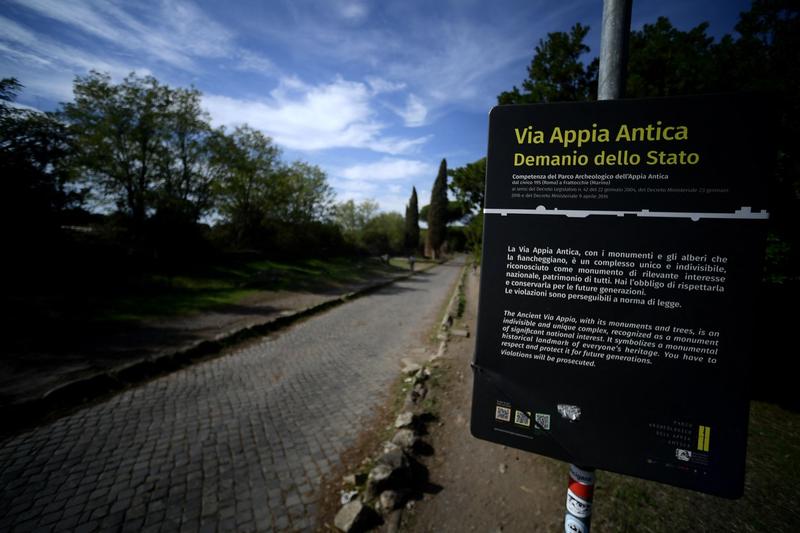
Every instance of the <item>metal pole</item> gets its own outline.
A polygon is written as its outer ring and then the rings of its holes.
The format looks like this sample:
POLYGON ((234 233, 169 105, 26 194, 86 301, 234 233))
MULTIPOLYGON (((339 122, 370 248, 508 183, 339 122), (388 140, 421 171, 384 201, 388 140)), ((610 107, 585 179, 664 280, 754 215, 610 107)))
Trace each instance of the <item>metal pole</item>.
MULTIPOLYGON (((628 55, 628 45, 632 6, 632 0, 604 0, 602 22, 600 60, 598 86, 598 100, 609 100, 621 98, 624 94, 624 89, 628 55)), ((566 533, 589 533, 591 518, 595 477, 594 467, 579 467, 571 463, 569 473, 564 528, 566 533)))
POLYGON ((622 98, 624 94, 624 89, 628 55, 628 43, 630 31, 632 0, 604 0, 603 7, 598 86, 598 100, 606 100, 622 98))
POLYGON ((593 468, 579 467, 570 464, 566 504, 567 511, 564 524, 566 533, 588 533, 590 529, 591 513, 592 515, 593 492, 595 480, 595 473, 593 468))

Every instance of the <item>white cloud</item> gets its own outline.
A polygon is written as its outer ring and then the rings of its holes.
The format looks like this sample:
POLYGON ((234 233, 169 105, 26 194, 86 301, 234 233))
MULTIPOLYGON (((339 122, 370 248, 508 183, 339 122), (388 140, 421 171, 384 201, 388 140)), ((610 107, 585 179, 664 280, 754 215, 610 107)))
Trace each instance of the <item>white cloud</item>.
POLYGON ((366 79, 374 94, 395 92, 403 89, 407 86, 405 83, 395 82, 374 76, 367 76, 366 79))
POLYGON ((435 174, 436 169, 433 165, 416 160, 401 159, 395 158, 385 158, 379 161, 370 163, 358 164, 343 169, 339 174, 347 180, 372 181, 403 180, 416 177, 427 177, 435 174))
POLYGON ((406 192, 402 186, 380 187, 373 183, 344 180, 340 182, 334 179, 331 183, 337 193, 337 202, 352 200, 358 203, 367 200, 378 202, 380 212, 389 212, 394 211, 403 214, 411 193, 410 186, 406 192))
POLYGON ((270 59, 246 49, 239 49, 236 54, 238 60, 234 67, 237 70, 254 72, 269 75, 274 75, 278 73, 278 69, 270 59))
POLYGON ((17 76, 26 87, 26 94, 30 92, 37 96, 59 100, 69 100, 72 96, 72 83, 75 73, 84 73, 91 69, 107 72, 115 78, 121 78, 133 71, 143 75, 151 73, 148 69, 106 59, 37 34, 7 18, 0 16, 0 47, 11 71, 8 74, 17 76))
POLYGON ((413 94, 409 94, 406 102, 406 106, 404 109, 396 111, 403 120, 407 127, 417 127, 425 124, 428 113, 428 109, 418 97, 413 94))
MULTIPOLYGON (((500 34, 493 27, 476 25, 473 21, 462 21, 456 20, 443 23, 434 28, 427 26, 422 31, 435 33, 437 38, 429 40, 436 43, 434 50, 424 43, 429 42, 424 33, 406 50, 403 60, 394 62, 387 66, 387 73, 392 79, 414 80, 413 88, 424 97, 429 107, 436 107, 454 102, 484 105, 494 97, 493 93, 486 90, 487 85, 492 83, 494 75, 521 57, 530 56, 530 46, 524 45, 530 38, 529 33, 500 34)), ((407 110, 413 118, 414 108, 407 105, 407 110)))
POLYGON ((102 0, 13 0, 20 5, 41 15, 64 24, 94 37, 102 39, 127 51, 145 55, 173 66, 189 70, 197 68, 193 58, 210 58, 231 57, 234 53, 232 34, 208 17, 194 5, 186 2, 164 0, 157 6, 145 6, 134 16, 131 4, 124 4, 127 10, 119 4, 102 0))
POLYGON ((352 1, 347 1, 339 2, 336 7, 340 16, 345 19, 354 22, 359 22, 365 19, 368 14, 368 9, 365 3, 351 0, 352 1))
POLYGON ((363 199, 372 198, 378 189, 378 185, 374 183, 365 181, 354 181, 343 179, 333 178, 329 181, 339 194, 337 196, 339 201, 358 198, 363 199))
POLYGON ((275 139, 279 145, 298 150, 316 150, 332 148, 363 148, 379 152, 393 154, 407 153, 426 141, 427 137, 409 139, 386 136, 382 133, 386 126, 377 120, 371 106, 372 93, 365 84, 341 79, 317 85, 308 85, 296 78, 284 78, 268 99, 241 99, 220 95, 205 95, 203 100, 213 119, 217 124, 234 125, 246 123, 263 131, 275 139))
POLYGON ((403 213, 411 194, 412 185, 417 185, 419 197, 423 206, 430 194, 426 191, 436 174, 437 166, 423 161, 390 157, 385 157, 375 162, 356 164, 330 172, 332 176, 330 182, 336 191, 340 201, 350 199, 357 201, 372 199, 378 202, 381 211, 394 211, 403 213))
POLYGON ((20 96, 31 102, 35 102, 35 105, 43 105, 43 109, 50 107, 44 102, 39 99, 52 102, 66 102, 72 100, 73 96, 73 78, 71 74, 67 73, 56 73, 50 72, 42 74, 37 72, 27 71, 17 72, 13 71, 8 74, 17 78, 22 82, 24 87, 20 96))

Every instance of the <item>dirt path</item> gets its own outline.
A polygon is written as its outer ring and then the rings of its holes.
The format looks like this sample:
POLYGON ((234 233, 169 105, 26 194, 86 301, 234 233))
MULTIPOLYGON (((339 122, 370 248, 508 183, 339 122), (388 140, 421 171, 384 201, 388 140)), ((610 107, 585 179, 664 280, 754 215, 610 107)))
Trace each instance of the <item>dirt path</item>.
MULTIPOLYGON (((439 409, 439 424, 434 424, 427 439, 434 446, 435 454, 428 458, 426 464, 430 472, 430 480, 444 488, 437 495, 428 495, 403 516, 402 530, 412 532, 460 532, 467 531, 490 532, 515 532, 556 531, 562 528, 567 470, 563 463, 476 439, 470 435, 469 425, 472 385, 471 363, 474 347, 474 338, 452 337, 442 364, 445 377, 442 387, 436 392, 439 409)), ((467 305, 463 321, 474 333, 478 293, 478 276, 470 272, 467 277, 467 305)))
MULTIPOLYGON (((453 337, 442 363, 441 387, 434 391, 439 424, 433 424, 426 439, 436 452, 426 460, 431 482, 443 488, 438 494, 428 494, 403 515, 402 532, 517 532, 562 531, 566 492, 567 464, 476 439, 469 432, 472 383, 471 362, 474 350, 474 339, 453 337)), ((800 413, 771 403, 752 401, 750 417, 745 492, 741 499, 730 500, 598 470, 592 524, 593 531, 669 533, 702 531, 759 532, 800 532, 800 513, 792 503, 800 498, 796 481, 800 473, 800 413)), ((468 274, 465 324, 474 332, 478 292, 478 275, 468 274)))

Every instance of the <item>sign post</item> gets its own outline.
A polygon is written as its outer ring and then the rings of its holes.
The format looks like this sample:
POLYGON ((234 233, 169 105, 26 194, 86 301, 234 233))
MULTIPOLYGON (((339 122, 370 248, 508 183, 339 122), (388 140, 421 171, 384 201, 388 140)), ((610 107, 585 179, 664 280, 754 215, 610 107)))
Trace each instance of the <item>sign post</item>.
MULTIPOLYGON (((632 0, 604 0, 603 5, 600 59, 600 66, 598 74, 598 100, 611 100, 621 98, 624 93, 628 55, 628 46, 632 8, 632 0)), ((574 501, 575 495, 571 493, 573 482, 572 471, 581 472, 582 468, 570 464, 570 475, 567 496, 567 511, 565 517, 565 533, 588 533, 590 528, 592 493, 588 504, 588 514, 584 517, 577 517, 570 512, 570 502, 574 501)), ((594 479, 594 469, 588 469, 592 474, 592 488, 594 479)))
POLYGON ((569 472, 566 505, 565 528, 565 533, 580 533, 589 532, 592 511, 595 474, 594 469, 588 468, 581 468, 570 464, 569 472))
POLYGON ((598 76, 598 100, 607 100, 623 98, 628 54, 628 46, 632 5, 632 0, 604 0, 603 9, 601 39, 600 62, 598 76))
POLYGON ((471 430, 480 438, 567 461, 732 498, 742 494, 749 399, 747 388, 748 356, 754 350, 753 325, 766 231, 766 182, 771 173, 773 127, 766 102, 753 96, 719 95, 711 96, 494 107, 490 116, 482 269, 471 430))

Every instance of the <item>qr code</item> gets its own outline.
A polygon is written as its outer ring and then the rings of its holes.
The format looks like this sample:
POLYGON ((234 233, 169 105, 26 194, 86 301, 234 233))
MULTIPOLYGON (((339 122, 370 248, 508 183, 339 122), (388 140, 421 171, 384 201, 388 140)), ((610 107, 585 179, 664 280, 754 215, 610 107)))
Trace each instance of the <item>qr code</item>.
POLYGON ((522 425, 520 426, 530 427, 531 421, 530 417, 530 413, 517 410, 515 410, 515 415, 514 420, 515 424, 522 425))
POLYGON ((495 417, 498 420, 502 421, 509 422, 511 418, 511 409, 507 407, 500 406, 496 406, 495 417))
POLYGON ((536 413, 535 416, 536 425, 539 429, 550 430, 550 415, 548 414, 536 413))

